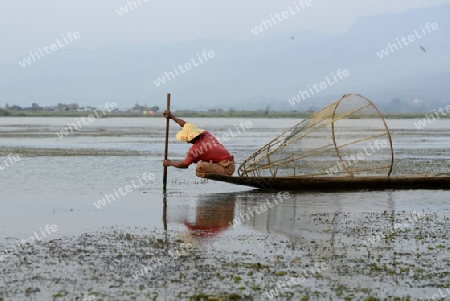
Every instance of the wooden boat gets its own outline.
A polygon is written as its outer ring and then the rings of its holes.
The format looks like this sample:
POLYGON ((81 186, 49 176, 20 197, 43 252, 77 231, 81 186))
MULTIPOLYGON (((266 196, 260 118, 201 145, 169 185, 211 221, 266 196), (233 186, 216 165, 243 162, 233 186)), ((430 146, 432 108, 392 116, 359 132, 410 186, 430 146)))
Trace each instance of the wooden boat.
POLYGON ((389 129, 381 113, 370 100, 358 94, 346 94, 342 98, 318 111, 289 128, 247 158, 238 168, 238 176, 234 177, 215 174, 208 174, 206 178, 217 181, 265 189, 284 190, 321 191, 407 189, 450 189, 450 173, 444 174, 433 174, 391 175, 393 169, 394 159, 393 143, 389 129), (352 118, 359 118, 367 116, 379 116, 372 127, 350 128, 348 120, 352 118))
POLYGON ((237 177, 215 174, 207 174, 205 178, 212 180, 253 187, 261 189, 276 190, 318 191, 333 191, 384 190, 435 189, 450 190, 450 174, 411 175, 399 176, 363 176, 353 177, 349 176, 337 177, 310 177, 306 176, 270 177, 237 177))

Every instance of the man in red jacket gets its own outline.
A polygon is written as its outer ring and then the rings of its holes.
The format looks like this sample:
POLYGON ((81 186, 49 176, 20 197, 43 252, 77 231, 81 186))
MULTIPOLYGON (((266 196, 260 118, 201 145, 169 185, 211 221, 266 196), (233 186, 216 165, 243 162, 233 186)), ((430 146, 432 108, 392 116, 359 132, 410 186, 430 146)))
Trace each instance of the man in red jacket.
POLYGON ((194 125, 172 115, 170 111, 165 111, 163 114, 166 118, 171 119, 181 126, 182 130, 176 134, 176 138, 181 141, 193 144, 188 153, 184 161, 163 160, 163 166, 173 166, 177 168, 187 168, 193 163, 197 163, 196 172, 196 176, 203 177, 208 173, 221 174, 231 176, 233 175, 235 168, 234 158, 222 144, 212 135, 208 131, 198 128, 194 125))

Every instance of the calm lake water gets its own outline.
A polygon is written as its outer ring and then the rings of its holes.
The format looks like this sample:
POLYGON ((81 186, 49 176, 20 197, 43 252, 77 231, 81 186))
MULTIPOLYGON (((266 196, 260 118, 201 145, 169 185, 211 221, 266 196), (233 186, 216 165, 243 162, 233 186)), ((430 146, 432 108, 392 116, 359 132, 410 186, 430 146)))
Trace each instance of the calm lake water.
MULTIPOLYGON (((365 223, 368 215, 379 214, 402 215, 400 219, 415 211, 445 222, 450 213, 450 191, 438 190, 320 193, 289 192, 289 198, 270 209, 247 219, 241 217, 253 208, 273 199, 277 192, 261 192, 245 187, 195 178, 195 165, 186 170, 168 169, 167 209, 163 205, 162 180, 165 120, 161 118, 109 118, 99 119, 60 139, 57 134, 69 123, 75 122, 75 118, 0 118, 0 156, 5 157, 10 154, 22 156, 18 162, 0 160, 0 202, 0 252, 17 240, 28 238, 47 225, 57 225, 58 229, 49 239, 62 238, 91 231, 101 231, 106 227, 140 227, 159 230, 168 229, 188 234, 198 228, 209 232, 207 247, 216 252, 228 252, 243 251, 258 254, 262 252, 260 244, 244 245, 239 238, 246 235, 278 239, 294 239, 306 245, 313 240, 316 245, 323 245, 323 249, 339 243, 350 245, 356 241, 362 242, 365 237, 350 233, 359 223, 365 223), (117 192, 114 201, 98 209, 95 203, 117 192), (138 183, 140 177, 154 174, 154 181, 138 183), (120 195, 118 191, 135 183, 130 191, 120 195), (235 218, 243 219, 240 225, 230 226, 235 218), (316 217, 331 219, 326 223, 317 221, 316 217)), ((450 173, 450 120, 437 120, 419 131, 414 124, 418 120, 387 120, 392 134, 395 153, 394 174, 417 173, 450 173)), ((239 164, 255 151, 298 121, 293 119, 218 119, 206 118, 186 119, 218 136, 231 132, 234 136, 224 143, 239 164), (251 122, 252 127, 238 132, 236 128, 242 122, 251 122)), ((375 277, 356 280, 351 272, 341 277, 342 285, 370 287, 380 296, 395 294, 417 298, 423 297, 450 283, 449 274, 420 283, 412 275, 411 283, 394 284, 375 277)), ((190 145, 178 142, 174 136, 179 127, 172 122, 170 132, 169 158, 182 160, 190 145)), ((374 120, 348 120, 348 128, 357 131, 369 130, 374 124, 374 120)), ((327 285, 335 282, 334 276, 343 275, 343 271, 329 269, 330 280, 316 289, 327 294, 327 285)), ((443 247, 439 256, 449 268, 449 240, 439 242, 443 247)), ((389 245, 397 256, 408 245, 407 241, 399 240, 389 245)), ((264 291, 252 291, 254 300, 265 300, 264 291)), ((2 282, 3 276, 0 280, 0 292, 7 292, 8 288, 2 282)), ((374 222, 367 227, 385 227, 374 222)), ((437 225, 433 231, 448 231, 437 225)), ((166 296, 164 300, 173 300, 166 296)))

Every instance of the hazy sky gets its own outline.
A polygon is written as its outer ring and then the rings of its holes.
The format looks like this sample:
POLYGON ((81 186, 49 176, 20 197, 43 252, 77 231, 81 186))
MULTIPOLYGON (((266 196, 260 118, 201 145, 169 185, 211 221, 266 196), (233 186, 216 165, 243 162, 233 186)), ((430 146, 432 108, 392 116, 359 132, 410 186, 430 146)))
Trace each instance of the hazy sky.
POLYGON ((256 36, 249 30, 271 15, 288 10, 289 6, 294 7, 299 0, 218 0, 163 1, 151 0, 139 0, 138 7, 120 17, 116 10, 128 4, 126 0, 79 0, 75 1, 47 0, 0 0, 0 37, 2 44, 0 51, 0 63, 17 59, 40 47, 54 43, 56 39, 70 31, 79 31, 81 38, 72 43, 67 47, 99 47, 114 44, 130 44, 154 42, 161 43, 191 40, 200 38, 234 40, 251 40, 282 31, 298 31, 308 29, 318 32, 331 34, 344 32, 359 18, 383 12, 401 12, 408 9, 435 6, 450 1, 450 0, 312 0, 312 5, 256 36))

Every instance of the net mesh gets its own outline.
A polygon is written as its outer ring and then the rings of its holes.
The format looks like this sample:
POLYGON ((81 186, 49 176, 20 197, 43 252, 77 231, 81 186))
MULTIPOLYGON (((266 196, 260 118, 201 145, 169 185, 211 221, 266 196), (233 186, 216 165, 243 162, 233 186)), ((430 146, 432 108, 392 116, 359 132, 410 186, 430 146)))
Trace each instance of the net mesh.
POLYGON ((347 94, 337 101, 318 111, 285 131, 253 154, 240 165, 238 172, 240 176, 257 177, 307 176, 325 176, 390 175, 393 164, 393 155, 392 142, 388 127, 380 112, 370 100, 358 94, 347 94))

